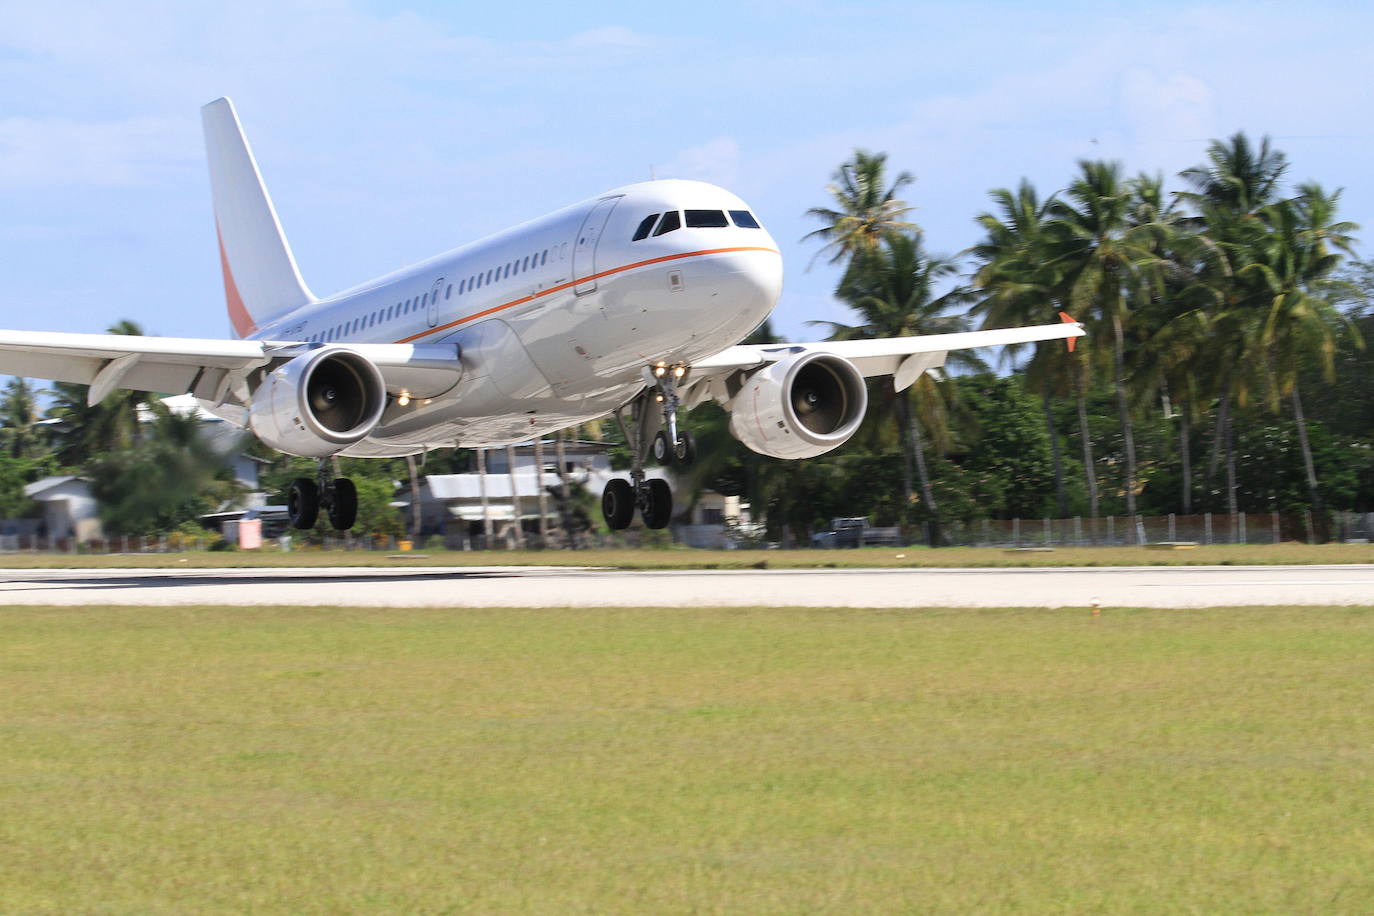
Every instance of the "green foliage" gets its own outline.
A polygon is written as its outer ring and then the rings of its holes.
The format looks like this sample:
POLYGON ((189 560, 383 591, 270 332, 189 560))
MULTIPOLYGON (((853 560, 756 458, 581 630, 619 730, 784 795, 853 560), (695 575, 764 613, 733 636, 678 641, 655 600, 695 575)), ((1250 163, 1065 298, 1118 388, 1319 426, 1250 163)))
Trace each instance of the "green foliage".
POLYGON ((200 420, 193 415, 179 415, 154 402, 155 418, 143 428, 141 438, 135 445, 102 454, 88 465, 92 492, 99 503, 102 521, 108 535, 146 535, 165 533, 214 510, 239 492, 223 456, 217 454, 200 432, 200 420))

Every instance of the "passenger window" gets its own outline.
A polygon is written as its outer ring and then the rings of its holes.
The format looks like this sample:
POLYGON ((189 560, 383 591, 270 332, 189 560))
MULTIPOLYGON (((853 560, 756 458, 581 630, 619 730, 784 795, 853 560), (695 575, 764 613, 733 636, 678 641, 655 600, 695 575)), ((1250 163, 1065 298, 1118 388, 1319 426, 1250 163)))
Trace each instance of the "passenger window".
POLYGON ((428 292, 421 297, 420 303, 422 307, 427 306, 429 301, 429 297, 428 292))
POLYGON ((690 209, 685 211, 686 226, 690 228, 721 228, 729 225, 724 212, 717 210, 696 210, 690 209))
POLYGON ((680 219, 680 215, 678 211, 668 211, 663 216, 662 220, 653 234, 656 237, 678 229, 681 225, 680 219))
POLYGON ((522 262, 521 271, 523 272, 529 268, 529 256, 525 256, 522 262))
POLYGON ((755 229, 762 228, 752 213, 746 210, 731 210, 729 213, 736 226, 743 228, 749 228, 755 229))
POLYGON ((547 263, 548 251, 546 248, 541 255, 541 265, 545 264, 547 263))
POLYGON ((638 241, 647 237, 659 215, 656 213, 649 216, 645 217, 636 230, 632 237, 632 241, 638 241))
POLYGON ((453 286, 451 283, 447 285, 445 295, 445 300, 450 299, 453 291, 453 286))

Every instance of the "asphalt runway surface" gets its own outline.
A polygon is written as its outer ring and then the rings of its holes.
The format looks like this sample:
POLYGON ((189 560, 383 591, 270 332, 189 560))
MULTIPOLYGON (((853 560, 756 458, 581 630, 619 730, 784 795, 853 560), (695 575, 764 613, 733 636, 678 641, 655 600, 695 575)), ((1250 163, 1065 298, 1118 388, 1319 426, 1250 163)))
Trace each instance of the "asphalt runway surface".
POLYGON ((706 570, 628 571, 550 567, 30 570, 0 570, 0 605, 289 605, 434 607, 768 606, 781 607, 1068 607, 1117 606, 1175 608, 1244 605, 1374 605, 1374 565, 1317 566, 819 570, 706 570))

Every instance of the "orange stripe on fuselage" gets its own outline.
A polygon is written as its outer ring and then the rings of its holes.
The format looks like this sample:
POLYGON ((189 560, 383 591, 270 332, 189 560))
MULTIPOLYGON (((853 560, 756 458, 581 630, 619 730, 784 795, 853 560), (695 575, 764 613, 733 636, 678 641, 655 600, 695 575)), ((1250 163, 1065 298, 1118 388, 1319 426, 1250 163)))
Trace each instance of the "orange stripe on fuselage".
POLYGON ((255 323, 243 303, 232 274, 223 243, 218 223, 216 223, 216 230, 223 275, 228 313, 232 326, 240 338, 246 338, 256 330, 255 323))
POLYGON ((400 339, 395 343, 409 343, 495 313, 595 280, 641 267, 688 258, 718 254, 756 251, 780 254, 779 250, 764 247, 748 246, 700 250, 657 257, 621 266, 583 277, 494 306, 419 333, 400 339))

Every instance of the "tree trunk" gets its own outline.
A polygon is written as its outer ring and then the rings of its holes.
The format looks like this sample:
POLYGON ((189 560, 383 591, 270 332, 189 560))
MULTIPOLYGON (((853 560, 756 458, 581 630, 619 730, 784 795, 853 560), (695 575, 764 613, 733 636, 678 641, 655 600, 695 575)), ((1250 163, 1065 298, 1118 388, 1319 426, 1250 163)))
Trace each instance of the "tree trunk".
POLYGON ((490 513, 487 490, 485 449, 479 448, 475 450, 479 479, 479 488, 484 540, 483 549, 490 549, 493 538, 493 527, 490 513))
POLYGON ((1225 437, 1225 429, 1229 419, 1230 395, 1229 391, 1221 397, 1218 408, 1211 445, 1207 474, 1207 482, 1209 493, 1211 482, 1217 472, 1225 437))
MULTIPOLYGON (((1131 521, 1133 532, 1135 519, 1137 514, 1135 489, 1136 481, 1136 457, 1134 440, 1124 373, 1124 331, 1119 314, 1113 317, 1114 343, 1114 378, 1123 437, 1123 445, 1125 453, 1125 489, 1127 514, 1131 521)), ((1135 538, 1139 542, 1138 531, 1135 538)))
POLYGON ((1190 449, 1191 405, 1190 400, 1184 399, 1180 406, 1180 438, 1179 443, 1182 480, 1182 498, 1181 502, 1182 514, 1187 515, 1192 514, 1192 474, 1190 449))
POLYGON ((1225 423, 1224 436, 1224 442, 1226 466, 1227 511, 1232 518, 1232 526, 1234 529, 1236 516, 1238 511, 1235 452, 1234 443, 1234 421, 1228 410, 1225 423))
POLYGON ((422 517, 418 476, 418 466, 414 455, 408 455, 406 461, 408 474, 411 505, 411 538, 414 547, 418 547, 421 530, 421 521, 422 517))
POLYGON ((1324 507, 1309 441, 1303 408, 1298 386, 1295 382, 1291 395, 1292 404, 1303 458, 1310 503, 1318 530, 1325 531, 1324 520, 1324 507))
POLYGON ((1042 401, 1047 432, 1051 446, 1055 478, 1056 503, 1059 518, 1068 517, 1068 510, 1061 448, 1054 421, 1052 406, 1052 397, 1048 377, 1042 381, 1042 401))
POLYGON ((560 483, 558 503, 560 520, 560 526, 563 530, 564 546, 569 549, 577 549, 577 544, 571 502, 565 446, 566 430, 559 430, 556 440, 556 450, 557 472, 560 483))
POLYGON ((543 485, 544 463, 544 457, 542 437, 536 436, 534 442, 535 475, 539 514, 538 527, 541 548, 546 547, 548 536, 547 513, 547 492, 543 485))
POLYGON ((505 446, 512 497, 512 505, 513 525, 512 530, 515 549, 524 549, 525 545, 524 535, 522 527, 521 505, 516 470, 516 455, 514 446, 509 445, 505 446))
POLYGON ((911 418, 908 392, 894 392, 897 399, 897 414, 901 439, 900 450, 902 461, 902 473, 903 499, 902 520, 905 521, 915 501, 914 496, 912 476, 912 460, 910 442, 910 434, 911 418))
POLYGON ((931 527, 930 547, 939 547, 941 542, 938 509, 934 493, 931 485, 926 462, 923 438, 921 434, 919 418, 912 413, 909 426, 910 440, 923 500, 930 515, 931 527))
POLYGON ((1090 503, 1090 517, 1095 519, 1100 517, 1099 495, 1095 471, 1095 461, 1087 410, 1085 385, 1082 376, 1082 364, 1077 363, 1074 375, 1078 417, 1083 456, 1083 462, 1090 503))

